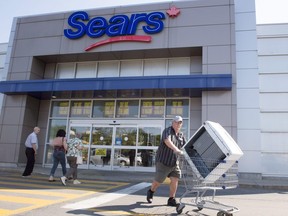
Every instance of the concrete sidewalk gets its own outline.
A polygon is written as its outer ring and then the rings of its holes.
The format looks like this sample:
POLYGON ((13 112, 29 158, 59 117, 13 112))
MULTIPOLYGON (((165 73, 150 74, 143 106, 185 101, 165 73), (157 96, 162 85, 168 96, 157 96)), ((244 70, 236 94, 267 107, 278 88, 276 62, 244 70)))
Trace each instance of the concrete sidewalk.
MULTIPOLYGON (((89 179, 113 181, 128 182, 132 183, 147 182, 152 182, 154 176, 154 172, 122 171, 113 170, 113 171, 108 170, 82 169, 78 169, 78 179, 89 179)), ((268 177, 260 179, 246 179, 239 177, 239 187, 244 188, 255 188, 284 190, 288 190, 288 178, 270 178, 268 177)), ((17 172, 20 176, 24 169, 24 165, 20 165, 17 167, 8 167, 0 166, 0 172, 17 172)), ((51 169, 50 167, 44 167, 36 165, 33 172, 40 174, 47 175, 47 180, 51 169)), ((54 177, 61 177, 61 170, 59 165, 54 177)))

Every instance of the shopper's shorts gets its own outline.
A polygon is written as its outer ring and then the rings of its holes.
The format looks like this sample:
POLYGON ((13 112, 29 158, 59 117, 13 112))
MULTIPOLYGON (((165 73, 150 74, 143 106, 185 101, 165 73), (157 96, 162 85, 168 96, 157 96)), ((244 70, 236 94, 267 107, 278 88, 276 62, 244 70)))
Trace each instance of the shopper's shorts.
POLYGON ((180 178, 181 174, 181 172, 180 168, 178 164, 172 167, 166 166, 164 164, 157 162, 156 165, 156 171, 154 180, 160 183, 163 183, 167 176, 168 177, 173 177, 180 178))

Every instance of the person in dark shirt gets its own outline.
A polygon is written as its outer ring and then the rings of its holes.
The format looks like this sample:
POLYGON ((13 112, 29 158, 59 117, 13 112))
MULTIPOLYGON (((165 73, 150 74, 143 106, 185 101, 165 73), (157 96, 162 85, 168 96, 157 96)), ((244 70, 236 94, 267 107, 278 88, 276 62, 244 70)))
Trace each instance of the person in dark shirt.
POLYGON ((178 186, 178 182, 181 175, 181 171, 179 166, 178 155, 182 153, 181 148, 186 142, 182 132, 180 132, 181 128, 182 128, 183 120, 181 116, 175 116, 172 122, 172 126, 167 127, 162 134, 161 141, 156 154, 156 171, 155 176, 150 189, 147 192, 147 199, 148 203, 152 203, 154 194, 157 189, 164 181, 168 176, 170 179, 170 187, 169 198, 167 204, 169 206, 177 206, 178 202, 177 204, 175 197, 178 186))

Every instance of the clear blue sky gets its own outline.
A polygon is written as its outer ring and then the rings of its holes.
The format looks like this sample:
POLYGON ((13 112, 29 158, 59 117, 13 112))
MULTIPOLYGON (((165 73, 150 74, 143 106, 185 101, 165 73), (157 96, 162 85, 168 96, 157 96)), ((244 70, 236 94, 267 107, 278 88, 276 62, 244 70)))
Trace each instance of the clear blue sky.
MULTIPOLYGON (((82 9, 95 8, 119 5, 123 5, 140 4, 152 2, 162 2, 167 0, 100 0, 48 0, 44 1, 38 0, 0 0, 0 27, 1 31, 0 38, 0 43, 4 43, 8 42, 12 23, 14 17, 30 15, 49 13, 63 11, 78 10, 82 9)), ((288 0, 255 0, 256 4, 256 20, 257 24, 278 23, 288 23, 288 0)))

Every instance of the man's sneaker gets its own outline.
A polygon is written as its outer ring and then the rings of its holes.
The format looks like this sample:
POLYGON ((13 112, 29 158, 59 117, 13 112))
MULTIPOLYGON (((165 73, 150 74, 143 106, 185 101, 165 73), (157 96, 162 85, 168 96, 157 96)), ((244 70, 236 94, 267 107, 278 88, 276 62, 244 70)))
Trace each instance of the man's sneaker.
POLYGON ((60 179, 62 184, 65 186, 66 186, 66 182, 67 178, 64 176, 63 175, 60 179))
POLYGON ((76 179, 76 180, 73 181, 73 184, 81 184, 81 182, 76 179))
POLYGON ((152 192, 150 188, 147 192, 147 197, 146 198, 148 203, 152 203, 153 199, 153 195, 154 193, 153 190, 152 192))
POLYGON ((171 206, 176 207, 178 206, 178 203, 177 203, 175 198, 173 197, 171 197, 168 199, 167 206, 171 206))

